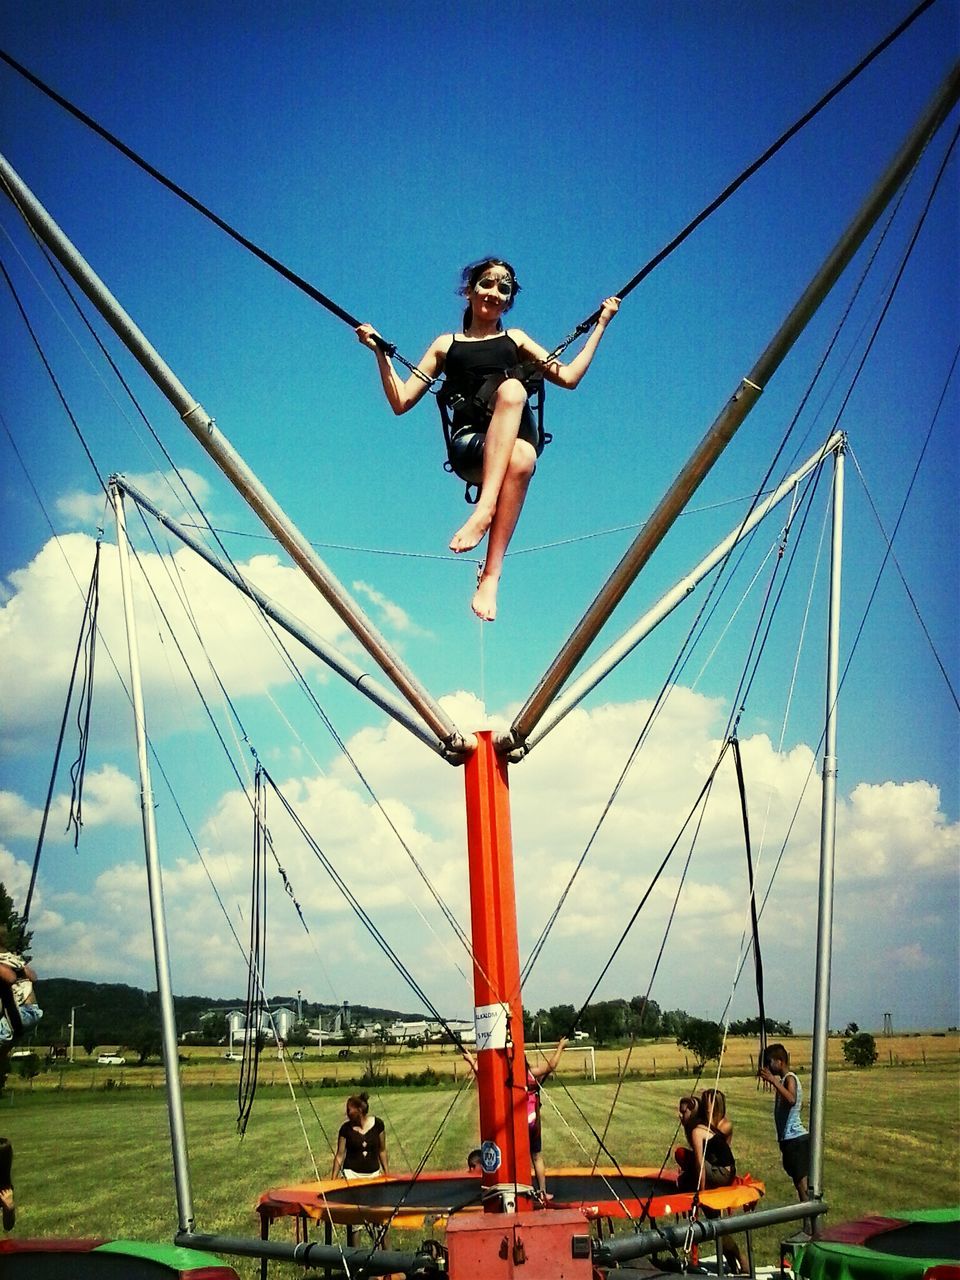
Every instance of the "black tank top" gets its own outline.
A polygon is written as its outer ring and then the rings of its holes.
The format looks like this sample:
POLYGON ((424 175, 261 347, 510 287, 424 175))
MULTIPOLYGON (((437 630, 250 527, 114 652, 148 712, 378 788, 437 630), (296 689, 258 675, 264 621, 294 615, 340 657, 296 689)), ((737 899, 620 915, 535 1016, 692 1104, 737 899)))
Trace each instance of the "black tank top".
POLYGON ((444 371, 447 385, 451 390, 471 397, 487 377, 514 367, 521 363, 520 351, 515 341, 506 333, 500 333, 493 337, 480 340, 462 340, 455 335, 444 360, 444 371))

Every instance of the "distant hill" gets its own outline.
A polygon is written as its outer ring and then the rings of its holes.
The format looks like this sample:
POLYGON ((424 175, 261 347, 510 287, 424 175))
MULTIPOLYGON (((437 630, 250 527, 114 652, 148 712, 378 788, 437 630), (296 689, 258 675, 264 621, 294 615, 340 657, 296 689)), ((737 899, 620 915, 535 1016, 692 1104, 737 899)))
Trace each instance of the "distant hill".
MULTIPOLYGON (((75 1040, 77 1044, 124 1044, 133 1042, 146 1024, 159 1028, 159 1003, 157 993, 118 983, 99 983, 63 978, 43 978, 38 984, 38 993, 44 1016, 37 1029, 36 1040, 41 1043, 67 1042, 72 1007, 75 1012, 75 1040)), ((210 1011, 227 1011, 244 1007, 245 996, 229 997, 192 996, 174 996, 178 1033, 200 1030, 200 1016, 210 1011)), ((418 1020, 423 1014, 351 1004, 350 1011, 353 1020, 418 1020)), ((302 1000, 303 1017, 315 1025, 318 1016, 335 1013, 338 1006, 302 1000)), ((286 1005, 296 1010, 296 995, 270 996, 271 1006, 286 1005)))

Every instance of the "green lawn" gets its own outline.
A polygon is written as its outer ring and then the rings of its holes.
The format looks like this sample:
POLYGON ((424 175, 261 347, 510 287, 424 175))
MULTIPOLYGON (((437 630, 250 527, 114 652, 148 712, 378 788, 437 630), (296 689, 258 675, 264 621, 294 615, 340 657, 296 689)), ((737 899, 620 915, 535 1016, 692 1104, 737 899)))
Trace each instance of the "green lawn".
MULTIPOLYGON (((0 1130, 14 1142, 19 1235, 101 1235, 168 1241, 177 1227, 164 1095, 158 1091, 126 1089, 110 1091, 19 1091, 0 1100, 0 1130)), ((957 1202, 960 1131, 956 1067, 937 1066, 834 1073, 830 1078, 825 1186, 832 1221, 906 1208, 948 1205, 957 1202)), ((235 1127, 236 1102, 219 1088, 187 1089, 185 1103, 197 1231, 249 1236, 258 1232, 253 1206, 260 1190, 315 1176, 304 1128, 322 1177, 329 1173, 331 1140, 342 1119, 343 1094, 317 1091, 298 1108, 281 1088, 265 1089, 256 1102, 246 1137, 239 1140, 235 1127)), ((607 1144, 622 1164, 659 1165, 672 1142, 676 1097, 685 1090, 681 1081, 627 1082, 610 1122, 607 1144)), ((767 1181, 767 1204, 791 1202, 794 1189, 780 1169, 771 1116, 772 1098, 743 1077, 725 1082, 739 1168, 767 1181)), ((581 1106, 598 1132, 606 1123, 614 1086, 577 1084, 569 1094, 554 1084, 543 1107, 547 1165, 579 1165, 592 1161, 595 1146, 574 1104, 581 1106)), ((392 1170, 411 1170, 435 1135, 454 1096, 451 1090, 394 1089, 372 1097, 371 1108, 386 1119, 392 1170)), ((471 1089, 464 1091, 443 1128, 427 1166, 459 1169, 476 1140, 476 1103, 471 1089)), ((773 1230, 758 1235, 758 1259, 773 1262, 780 1232, 773 1230)), ((250 1261, 233 1262, 241 1276, 254 1277, 258 1267, 250 1261)), ((302 1274, 298 1268, 274 1266, 272 1275, 302 1274)), ((273 1237, 287 1238, 279 1223, 273 1237)))

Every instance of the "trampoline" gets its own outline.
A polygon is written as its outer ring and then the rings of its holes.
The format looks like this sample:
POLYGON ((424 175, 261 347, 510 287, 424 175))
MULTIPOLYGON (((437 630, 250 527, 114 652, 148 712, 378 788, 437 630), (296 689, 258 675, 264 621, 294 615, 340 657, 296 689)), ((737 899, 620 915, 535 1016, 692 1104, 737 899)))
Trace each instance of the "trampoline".
POLYGON ((909 1211, 894 1217, 868 1217, 832 1228, 804 1249, 798 1274, 808 1280, 897 1280, 960 1280, 960 1206, 947 1209, 909 1211))
MULTIPOLYGON (((305 1227, 308 1220, 351 1226, 389 1222, 401 1229, 420 1229, 426 1220, 443 1222, 453 1214, 482 1212, 480 1176, 475 1174, 436 1172, 422 1174, 416 1179, 394 1176, 365 1179, 321 1181, 270 1189, 261 1195, 256 1206, 260 1218, 262 1238, 267 1238, 271 1221, 291 1216, 305 1227)), ((677 1172, 648 1168, 625 1167, 618 1170, 559 1169, 548 1173, 552 1208, 580 1210, 589 1219, 610 1218, 655 1219, 690 1211, 694 1194, 677 1190, 677 1172)), ((764 1186, 746 1175, 732 1186, 703 1192, 699 1203, 718 1212, 755 1205, 764 1193, 764 1186)))
POLYGON ((213 1255, 166 1244, 98 1239, 43 1239, 5 1238, 0 1241, 0 1280, 238 1280, 236 1271, 213 1255))

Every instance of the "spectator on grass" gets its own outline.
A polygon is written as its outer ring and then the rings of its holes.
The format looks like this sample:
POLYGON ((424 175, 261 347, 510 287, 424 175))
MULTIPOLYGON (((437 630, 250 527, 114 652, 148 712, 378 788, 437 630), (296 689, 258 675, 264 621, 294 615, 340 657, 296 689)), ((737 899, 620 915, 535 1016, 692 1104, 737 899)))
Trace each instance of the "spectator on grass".
POLYGON ((367 1092, 348 1097, 346 1104, 346 1120, 338 1132, 338 1142, 332 1169, 332 1178, 342 1177, 349 1179, 371 1177, 381 1173, 387 1176, 388 1170, 384 1123, 380 1118, 370 1115, 367 1092))
POLYGON ((809 1135, 801 1120, 802 1090, 798 1076, 789 1070, 789 1054, 784 1045, 778 1043, 767 1047, 764 1056, 764 1063, 759 1072, 759 1078, 774 1089, 774 1121, 784 1169, 793 1182, 800 1202, 808 1199, 809 1135))
POLYGON ((12 1179, 12 1170, 13 1148, 11 1143, 6 1137, 0 1137, 0 1214, 4 1231, 10 1231, 15 1224, 16 1215, 12 1179))

